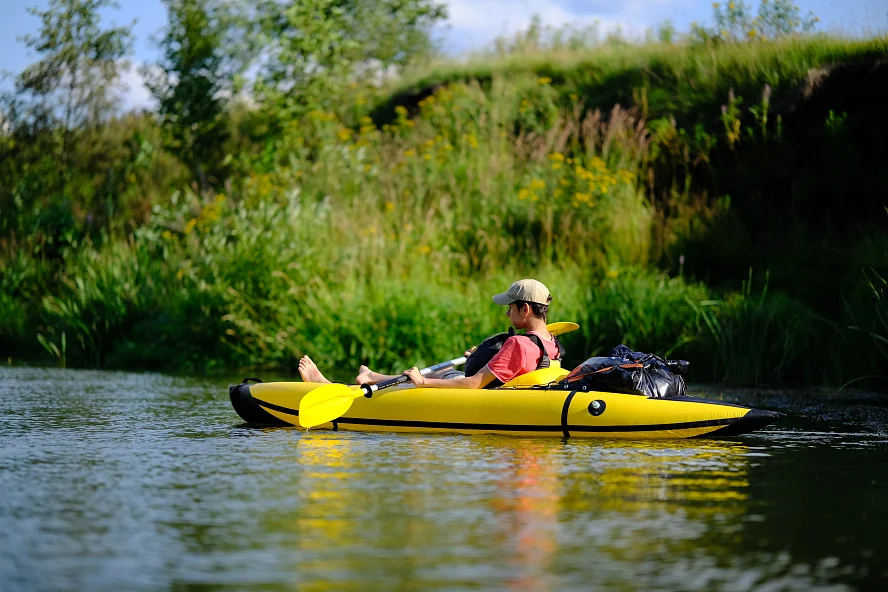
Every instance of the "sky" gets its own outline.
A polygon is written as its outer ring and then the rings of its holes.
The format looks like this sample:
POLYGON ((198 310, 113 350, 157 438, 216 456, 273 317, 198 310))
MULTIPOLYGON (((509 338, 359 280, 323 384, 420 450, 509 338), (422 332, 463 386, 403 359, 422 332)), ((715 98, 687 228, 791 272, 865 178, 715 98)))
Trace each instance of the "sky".
MULTIPOLYGON (((712 0, 445 0, 451 17, 436 31, 447 54, 457 55, 486 47, 498 36, 526 29, 534 14, 539 14, 544 24, 556 26, 570 23, 591 24, 598 21, 603 33, 618 27, 629 33, 642 33, 668 19, 681 31, 688 31, 691 21, 712 24, 712 0)), ((888 31, 888 0, 797 0, 802 12, 813 11, 821 20, 822 29, 856 34, 888 31)), ((17 38, 36 32, 40 22, 25 9, 29 6, 46 7, 50 0, 0 0, 0 72, 6 71, 14 75, 36 59, 17 38)), ((151 38, 165 25, 166 11, 161 0, 118 0, 121 8, 104 11, 103 18, 106 23, 128 24, 134 20, 134 51, 130 59, 136 66, 156 60, 159 52, 151 38)), ((131 108, 150 105, 150 96, 134 66, 124 77, 124 107, 131 108)), ((9 80, 0 81, 0 89, 11 88, 9 80)), ((746 2, 758 6, 758 1, 746 2)))

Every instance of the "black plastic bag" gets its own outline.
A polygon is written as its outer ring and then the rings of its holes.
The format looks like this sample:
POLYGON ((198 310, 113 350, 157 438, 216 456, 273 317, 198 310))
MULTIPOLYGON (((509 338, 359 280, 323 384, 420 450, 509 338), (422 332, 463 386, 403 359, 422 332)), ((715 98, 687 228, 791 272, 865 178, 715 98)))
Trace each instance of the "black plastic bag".
POLYGON ((689 365, 685 360, 666 360, 653 354, 632 351, 626 346, 621 344, 609 352, 607 356, 590 358, 571 372, 562 382, 573 388, 585 387, 589 390, 625 393, 657 398, 684 396, 686 392, 685 376, 689 365))

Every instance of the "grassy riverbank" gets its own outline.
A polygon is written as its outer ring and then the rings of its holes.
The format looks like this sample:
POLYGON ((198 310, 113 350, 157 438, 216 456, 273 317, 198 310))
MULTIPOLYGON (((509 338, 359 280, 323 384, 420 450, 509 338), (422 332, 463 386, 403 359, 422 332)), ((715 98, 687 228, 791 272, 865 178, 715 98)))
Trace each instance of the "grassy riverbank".
POLYGON ((80 162, 58 194, 41 193, 41 166, 20 167, 17 198, 7 196, 0 264, 0 352, 16 361, 53 358, 68 365, 189 370, 291 369, 305 352, 329 367, 354 368, 361 362, 387 370, 446 359, 507 324, 488 296, 525 275, 542 279, 555 294, 551 320, 576 320, 583 330, 566 339, 574 363, 620 343, 692 361, 692 381, 838 384, 877 373, 887 359, 888 317, 884 294, 888 257, 884 204, 888 173, 875 155, 887 128, 883 114, 888 40, 851 41, 813 37, 773 43, 685 46, 657 44, 597 48, 594 52, 544 54, 444 65, 380 91, 356 87, 338 108, 294 118, 272 144, 262 140, 262 110, 230 113, 229 177, 213 191, 186 187, 183 170, 156 144, 150 115, 114 121, 95 134, 115 146, 109 167, 80 162))

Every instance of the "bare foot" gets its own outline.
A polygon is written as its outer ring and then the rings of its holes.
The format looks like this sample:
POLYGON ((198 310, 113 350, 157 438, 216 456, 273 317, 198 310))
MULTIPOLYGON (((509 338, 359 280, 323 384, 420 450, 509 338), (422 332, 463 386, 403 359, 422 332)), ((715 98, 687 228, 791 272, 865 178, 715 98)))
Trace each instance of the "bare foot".
POLYGON ((312 360, 307 356, 303 356, 300 360, 298 366, 299 372, 304 382, 321 383, 330 383, 330 381, 325 377, 323 375, 312 360))
POLYGON ((361 385, 366 384, 371 384, 375 382, 373 375, 376 374, 365 365, 361 365, 359 368, 359 373, 355 380, 355 384, 361 385))

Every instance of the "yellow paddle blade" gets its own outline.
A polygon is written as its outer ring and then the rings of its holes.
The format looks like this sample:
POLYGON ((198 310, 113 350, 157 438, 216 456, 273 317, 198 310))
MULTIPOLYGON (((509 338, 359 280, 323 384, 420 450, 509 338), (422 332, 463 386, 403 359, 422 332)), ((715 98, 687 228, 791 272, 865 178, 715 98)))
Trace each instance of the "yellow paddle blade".
POLYGON ((555 322, 547 325, 547 330, 551 335, 556 336, 565 333, 573 331, 579 328, 579 326, 577 323, 569 322, 555 322))
POLYGON ((335 420, 347 412, 355 399, 364 395, 364 390, 342 384, 330 384, 315 389, 306 394, 301 400, 299 406, 299 422, 301 426, 309 428, 335 420))

